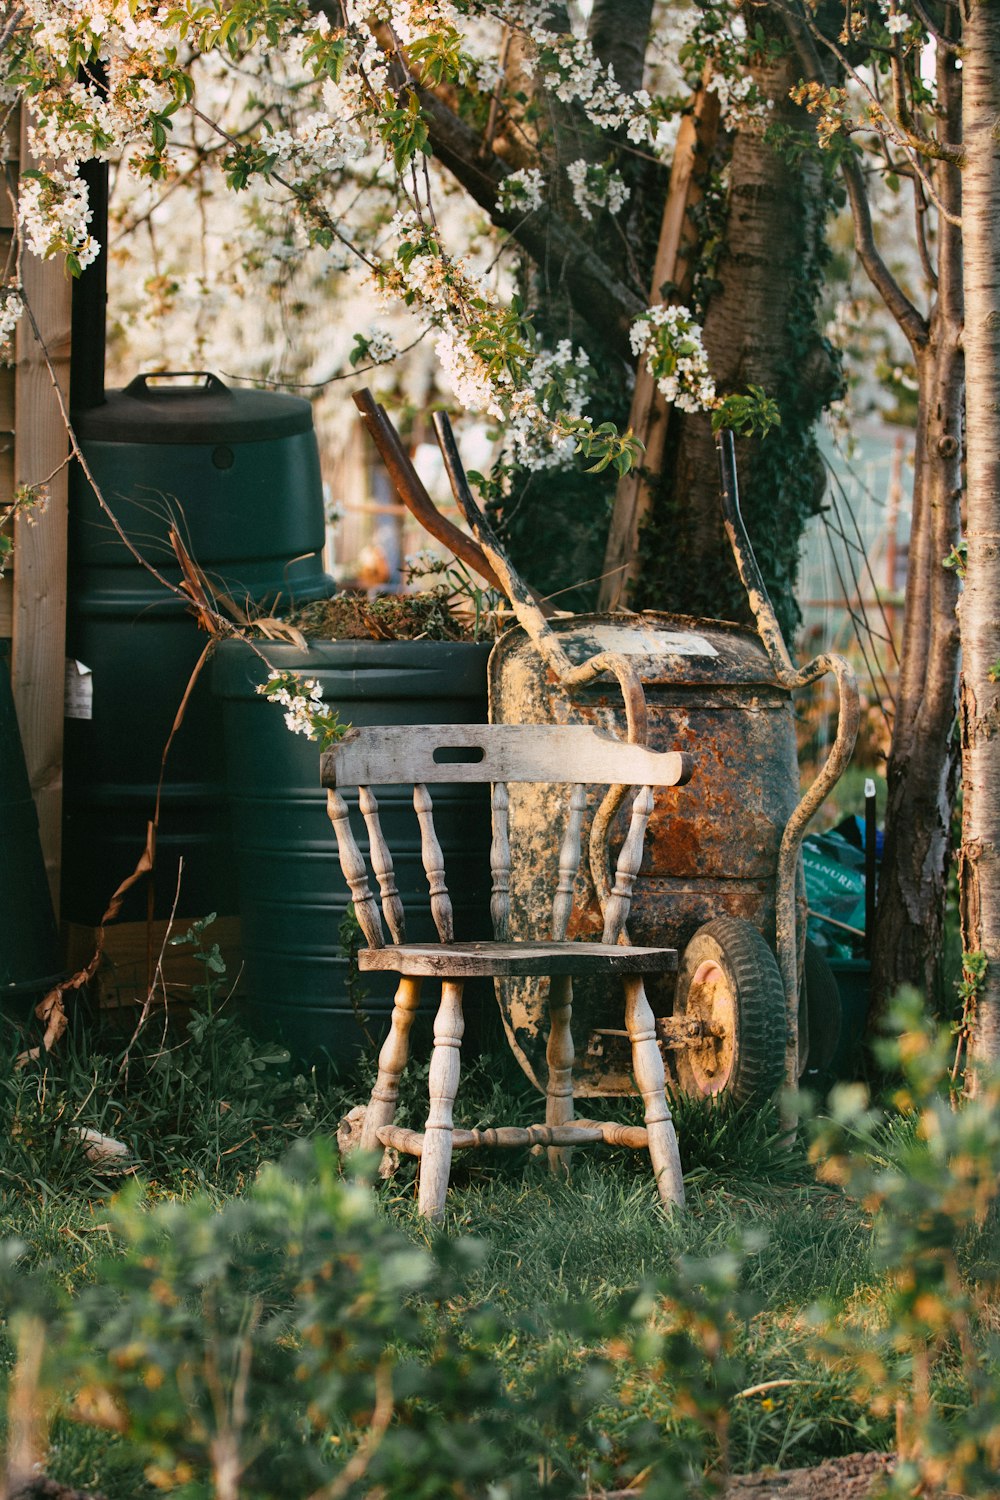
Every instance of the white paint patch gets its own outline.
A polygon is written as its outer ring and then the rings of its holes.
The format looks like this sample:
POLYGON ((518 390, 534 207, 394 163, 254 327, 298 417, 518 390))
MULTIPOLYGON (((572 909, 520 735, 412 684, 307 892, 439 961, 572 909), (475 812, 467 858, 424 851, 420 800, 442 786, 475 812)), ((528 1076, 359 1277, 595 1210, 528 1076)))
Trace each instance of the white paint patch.
POLYGON ((588 658, 594 645, 600 651, 614 652, 626 656, 654 658, 665 656, 692 656, 717 657, 718 651, 708 640, 695 632, 663 631, 622 626, 598 625, 579 632, 568 632, 559 636, 560 640, 574 658, 584 651, 581 660, 588 658))

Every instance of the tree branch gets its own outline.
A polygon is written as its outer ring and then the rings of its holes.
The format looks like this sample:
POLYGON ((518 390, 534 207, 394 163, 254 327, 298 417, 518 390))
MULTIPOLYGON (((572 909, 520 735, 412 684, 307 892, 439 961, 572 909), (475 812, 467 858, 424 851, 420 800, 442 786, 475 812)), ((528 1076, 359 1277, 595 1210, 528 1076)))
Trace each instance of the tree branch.
POLYGON ((604 340, 610 350, 632 363, 628 334, 632 322, 646 308, 642 298, 617 278, 584 237, 546 206, 524 216, 523 210, 502 211, 496 204, 501 185, 511 169, 493 151, 483 155, 481 137, 426 88, 416 89, 435 155, 498 227, 504 229, 538 265, 546 267, 565 287, 575 309, 604 340), (601 314, 599 322, 593 315, 598 308, 601 314))
POLYGON ((958 54, 962 48, 955 41, 945 36, 941 30, 933 21, 922 0, 910 0, 913 10, 937 45, 950 52, 958 54))
POLYGON ((914 176, 911 182, 915 217, 915 236, 921 264, 928 283, 933 290, 939 285, 937 273, 931 261, 926 231, 927 202, 920 179, 914 176))
MULTIPOLYGON (((770 0, 776 11, 780 14, 810 81, 827 82, 815 42, 824 46, 873 103, 873 123, 881 116, 899 144, 916 154, 961 165, 963 158, 963 147, 958 143, 942 141, 908 127, 904 119, 892 118, 885 109, 872 86, 857 68, 852 65, 846 53, 818 27, 811 16, 794 8, 787 0, 770 0)), ((894 97, 897 79, 895 69, 893 73, 894 97)), ((909 110, 904 101, 904 113, 909 119, 909 110)))
POLYGON ((883 260, 875 242, 869 202, 859 163, 853 152, 845 152, 841 160, 841 170, 846 185, 854 223, 856 251, 873 285, 916 354, 927 342, 929 334, 927 321, 909 300, 883 260))

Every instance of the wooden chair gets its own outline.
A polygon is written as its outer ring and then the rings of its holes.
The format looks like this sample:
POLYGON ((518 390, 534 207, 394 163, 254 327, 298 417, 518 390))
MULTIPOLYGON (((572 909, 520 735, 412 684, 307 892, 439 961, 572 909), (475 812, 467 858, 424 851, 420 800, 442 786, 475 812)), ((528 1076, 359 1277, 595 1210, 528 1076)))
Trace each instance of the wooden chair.
POLYGON ((493 726, 367 727, 353 730, 322 759, 322 773, 342 867, 368 948, 358 954, 361 971, 392 971, 399 975, 390 1031, 379 1056, 378 1076, 364 1118, 360 1148, 392 1147, 420 1157, 419 1212, 435 1220, 443 1214, 453 1149, 477 1146, 545 1145, 553 1170, 566 1165, 570 1146, 601 1141, 648 1149, 661 1198, 668 1204, 683 1204, 683 1186, 675 1132, 664 1094, 664 1071, 642 975, 677 970, 676 949, 629 946, 625 926, 653 800, 651 787, 676 785, 690 777, 690 757, 625 743, 590 726, 493 726), (550 977, 547 1099, 545 1125, 459 1131, 452 1127, 463 1032, 463 983, 468 977, 545 976, 550 977), (645 1103, 645 1128, 573 1119, 572 975, 621 977, 635 1083, 645 1103), (558 886, 552 901, 552 941, 506 942, 510 878, 507 782, 570 782, 567 816, 560 849, 558 886), (456 943, 440 845, 434 828, 428 783, 492 782, 493 833, 491 851, 493 941, 456 943), (639 785, 605 914, 602 942, 565 941, 580 857, 587 783, 639 785), (406 943, 403 912, 372 786, 411 784, 433 917, 440 943, 406 943), (425 977, 442 981, 429 1080, 430 1108, 424 1132, 393 1126, 400 1077, 407 1060, 409 1035, 425 977), (367 832, 369 853, 392 943, 388 943, 342 792, 355 787, 367 832))

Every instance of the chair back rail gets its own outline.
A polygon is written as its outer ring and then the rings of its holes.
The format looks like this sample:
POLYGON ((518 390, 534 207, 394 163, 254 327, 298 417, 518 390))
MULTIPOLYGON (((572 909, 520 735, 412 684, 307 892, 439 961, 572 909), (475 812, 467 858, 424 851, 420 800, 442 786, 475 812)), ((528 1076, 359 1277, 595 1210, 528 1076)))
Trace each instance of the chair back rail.
POLYGON ((640 866, 646 830, 653 808, 652 788, 647 785, 639 788, 633 802, 630 826, 617 861, 615 883, 605 908, 603 942, 609 944, 626 941, 625 928, 630 910, 634 882, 640 866))
POLYGON ((421 835, 421 855, 430 895, 431 912, 441 943, 451 943, 454 939, 453 908, 445 881, 444 858, 434 825, 432 800, 425 784, 419 783, 414 785, 413 802, 419 823, 421 835))
POLYGON ((517 782, 618 784, 668 786, 687 782, 694 765, 691 757, 676 751, 659 751, 619 740, 610 733, 591 726, 508 725, 406 726, 361 727, 350 730, 340 743, 321 757, 321 784, 346 789, 362 785, 517 782))
POLYGON ((350 890, 358 922, 370 948, 379 949, 385 946, 384 935, 377 905, 370 889, 364 859, 356 842, 351 828, 348 808, 341 793, 334 788, 329 788, 327 795, 328 813, 336 834, 341 868, 350 890))

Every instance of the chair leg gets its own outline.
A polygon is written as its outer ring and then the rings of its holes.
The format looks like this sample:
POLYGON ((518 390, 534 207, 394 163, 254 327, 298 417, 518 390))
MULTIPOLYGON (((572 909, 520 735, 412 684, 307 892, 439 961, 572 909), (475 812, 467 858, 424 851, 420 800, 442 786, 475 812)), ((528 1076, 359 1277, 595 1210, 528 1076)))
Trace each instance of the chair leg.
POLYGON ((665 1078, 662 1059, 656 1042, 654 1017, 646 995, 642 978, 629 976, 623 978, 626 1000, 626 1027, 631 1042, 634 1079, 644 1101, 648 1148, 660 1196, 665 1204, 682 1207, 685 1200, 682 1174, 676 1134, 664 1091, 665 1078))
POLYGON ((359 1149, 367 1151, 379 1150, 381 1145, 377 1133, 379 1128, 392 1124, 398 1098, 399 1080, 407 1062, 409 1047, 409 1035, 419 1002, 421 982, 419 978, 401 976, 395 996, 391 1026, 379 1054, 378 1075, 366 1111, 359 1149))
MULTIPOLYGON (((574 1118, 573 1082, 574 1048, 571 1027, 572 1005, 572 980, 570 976, 551 976, 548 1005, 550 1025, 546 1051, 548 1074, 546 1093, 546 1124, 551 1126, 567 1124, 574 1118)), ((547 1154, 550 1170, 554 1173, 568 1173, 572 1148, 548 1147, 547 1154)))
POLYGON ((441 1002, 434 1022, 434 1045, 429 1076, 430 1107, 425 1130, 419 1177, 418 1212, 433 1220, 443 1217, 452 1155, 453 1109, 460 1076, 460 1046, 464 1031, 462 982, 443 981, 441 1002))

